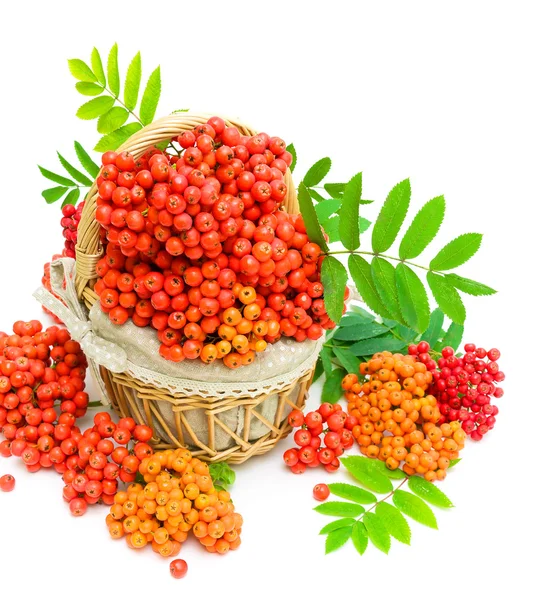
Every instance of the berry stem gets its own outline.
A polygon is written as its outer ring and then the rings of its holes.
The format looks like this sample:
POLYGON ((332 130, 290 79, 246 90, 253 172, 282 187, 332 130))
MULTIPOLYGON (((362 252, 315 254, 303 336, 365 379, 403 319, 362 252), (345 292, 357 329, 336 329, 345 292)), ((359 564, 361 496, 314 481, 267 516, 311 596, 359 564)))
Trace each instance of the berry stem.
POLYGON ((98 408, 106 406, 100 401, 95 401, 93 402, 89 402, 88 404, 88 408, 98 408))
POLYGON ((380 253, 376 253, 368 251, 360 251, 338 250, 332 250, 328 252, 322 254, 326 255, 353 254, 367 255, 375 257, 379 257, 391 260, 419 268, 430 272, 442 274, 441 272, 429 268, 407 260, 403 260, 397 257, 391 256, 384 254, 380 253))
POLYGON ((374 504, 367 510, 366 509, 365 513, 373 511, 379 504, 383 502, 392 497, 394 493, 398 490, 408 481, 409 477, 405 475, 405 477, 398 486, 387 495, 383 498, 379 500, 374 504))
POLYGON ((117 102, 124 108, 135 118, 137 122, 144 126, 144 124, 136 113, 132 110, 130 110, 120 98, 114 95, 107 87, 108 86, 104 86, 104 91, 105 91, 114 98, 115 101, 117 102))
MULTIPOLYGON (((113 94, 105 85, 103 90, 105 91, 114 98, 115 101, 117 102, 130 113, 143 128, 145 125, 139 117, 133 110, 129 109, 127 105, 118 97, 113 94)), ((171 141, 168 145, 178 154, 176 155, 181 156, 180 152, 176 148, 171 141)))

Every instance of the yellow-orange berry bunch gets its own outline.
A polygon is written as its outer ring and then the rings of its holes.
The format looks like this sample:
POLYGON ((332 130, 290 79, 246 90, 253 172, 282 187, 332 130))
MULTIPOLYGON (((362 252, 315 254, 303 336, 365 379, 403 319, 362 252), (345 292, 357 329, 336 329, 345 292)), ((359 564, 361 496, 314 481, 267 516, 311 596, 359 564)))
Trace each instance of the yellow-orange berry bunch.
POLYGON ((360 373, 367 378, 362 384, 356 374, 347 374, 342 383, 348 403, 348 413, 359 420, 351 432, 359 444, 361 452, 371 458, 377 458, 384 461, 389 469, 396 469, 403 463, 403 470, 408 474, 422 474, 427 480, 444 479, 451 460, 458 457, 459 450, 463 448, 466 435, 458 422, 444 423, 438 427, 441 416, 435 396, 425 394, 432 381, 432 374, 413 356, 394 354, 386 351, 374 355, 371 360, 360 365, 360 373))
POLYGON ((170 557, 178 554, 190 531, 209 552, 224 554, 239 547, 241 530, 243 521, 241 515, 235 512, 229 492, 215 490, 207 464, 192 456, 187 449, 160 451, 142 461, 139 470, 145 481, 145 486, 137 483, 131 484, 126 492, 118 492, 106 520, 111 537, 115 539, 124 537, 131 548, 140 549, 151 543, 154 551, 165 557, 170 557))

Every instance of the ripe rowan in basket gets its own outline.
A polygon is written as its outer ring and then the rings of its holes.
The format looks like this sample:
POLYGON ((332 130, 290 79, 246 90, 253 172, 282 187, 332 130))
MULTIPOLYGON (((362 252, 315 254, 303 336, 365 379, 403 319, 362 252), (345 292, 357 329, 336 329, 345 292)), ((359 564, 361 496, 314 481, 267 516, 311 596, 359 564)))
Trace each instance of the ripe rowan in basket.
POLYGON ((153 148, 137 160, 128 153, 106 152, 99 175, 96 219, 100 224, 106 254, 97 264, 98 281, 95 286, 102 310, 107 313, 114 324, 121 325, 130 320, 139 327, 151 326, 157 329, 161 356, 175 362, 198 359, 206 363, 221 359, 228 368, 235 368, 252 363, 256 354, 285 335, 299 341, 320 339, 324 330, 335 327, 324 307, 320 270, 323 259, 319 245, 309 242, 302 216, 288 214, 280 207, 288 192, 283 178, 293 159, 282 140, 264 133, 245 137, 234 127, 227 127, 222 119, 214 117, 205 124, 184 132, 172 141, 172 146, 181 148, 175 156, 153 148))
POLYGON ((236 513, 229 492, 219 491, 214 487, 207 464, 192 456, 187 449, 160 451, 142 461, 138 469, 147 485, 131 484, 126 492, 117 492, 106 521, 112 539, 125 538, 130 548, 139 549, 150 543, 154 551, 165 557, 177 556, 190 531, 209 552, 224 554, 239 547, 242 524, 242 516, 236 513))

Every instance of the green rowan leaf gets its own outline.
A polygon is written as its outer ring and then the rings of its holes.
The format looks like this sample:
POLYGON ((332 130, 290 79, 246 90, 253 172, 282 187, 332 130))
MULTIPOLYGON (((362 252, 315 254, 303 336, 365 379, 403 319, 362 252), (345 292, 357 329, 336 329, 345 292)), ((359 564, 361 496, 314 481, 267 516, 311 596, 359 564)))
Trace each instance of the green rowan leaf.
POLYGON ((107 67, 107 78, 110 90, 114 94, 117 99, 120 92, 120 78, 118 62, 118 46, 115 42, 110 51, 108 56, 107 67))
POLYGON ((314 200, 318 203, 324 203, 327 199, 325 198, 320 194, 313 188, 308 188, 308 190, 313 200, 314 200))
POLYGON ((428 481, 422 477, 416 476, 411 476, 408 481, 408 486, 412 492, 424 500, 435 506, 442 508, 451 508, 454 506, 451 500, 435 485, 432 482, 428 481))
POLYGON ((364 486, 368 489, 378 493, 390 493, 393 489, 393 485, 388 477, 372 468, 365 461, 372 460, 365 457, 359 456, 351 456, 341 459, 342 463, 351 475, 364 486))
POLYGON ((91 67, 94 74, 96 78, 100 85, 104 88, 106 84, 106 81, 102 61, 98 50, 94 47, 91 54, 91 67))
POLYGON ((459 290, 470 295, 477 296, 482 296, 491 295, 497 293, 494 289, 486 285, 473 280, 462 277, 453 273, 445 275, 446 280, 454 287, 459 290))
POLYGON ((318 358, 316 362, 316 363, 313 376, 312 383, 314 383, 321 377, 324 372, 324 370, 322 362, 320 358, 318 358))
POLYGON ((341 383, 343 378, 346 374, 346 370, 339 368, 333 370, 327 375, 325 383, 322 390, 321 399, 321 403, 327 402, 334 405, 341 397, 343 392, 342 391, 341 383))
POLYGON ((356 521, 352 518, 342 518, 331 522, 326 525, 320 530, 319 535, 324 535, 336 530, 351 526, 353 526, 356 521))
POLYGON ((325 190, 332 198, 341 200, 343 195, 346 184, 344 183, 327 183, 323 185, 325 190))
POLYGON ((362 190, 362 173, 357 173, 349 182, 346 186, 344 191, 340 213, 340 221, 339 226, 340 238, 345 248, 349 250, 356 250, 359 246, 360 242, 359 221, 359 202, 361 198, 362 190))
POLYGON ((152 73, 147 82, 142 98, 140 108, 140 118, 144 125, 150 124, 154 119, 161 92, 161 78, 160 65, 152 73))
POLYGON ((80 189, 78 188, 74 188, 68 193, 63 202, 62 206, 64 206, 68 204, 75 205, 79 198, 80 194, 80 189))
POLYGON ((103 92, 104 88, 94 83, 80 81, 75 84, 76 90, 81 94, 87 96, 97 96, 103 92))
POLYGON ((324 287, 324 298, 325 306, 328 316, 337 324, 341 319, 344 307, 344 295, 348 276, 345 267, 335 258, 331 256, 326 256, 322 264, 321 271, 321 280, 324 287))
POLYGON ((359 217, 359 228, 360 234, 365 233, 372 223, 367 219, 362 217, 359 217))
POLYGON ((376 496, 370 492, 364 489, 354 485, 343 483, 334 483, 328 485, 330 492, 334 495, 359 504, 374 504, 377 500, 376 496))
POLYGON ((407 179, 398 184, 390 191, 377 219, 374 226, 372 234, 372 249, 376 254, 387 251, 394 242, 406 216, 410 201, 411 193, 410 181, 407 179))
POLYGON ((309 169, 304 177, 303 182, 306 187, 312 187, 318 185, 326 176, 330 170, 331 166, 331 158, 325 157, 316 162, 313 166, 309 169))
POLYGON ((295 148, 293 143, 292 143, 288 145, 287 144, 286 150, 292 155, 293 159, 289 168, 291 172, 293 172, 295 168, 297 160, 297 156, 295 148))
POLYGON ((391 263, 384 259, 379 257, 375 257, 372 262, 371 266, 372 270, 372 276, 376 290, 386 309, 395 320, 402 322, 399 305, 397 286, 394 267, 391 263))
POLYGON ((77 117, 84 120, 92 120, 97 118, 107 112, 114 104, 114 99, 110 96, 99 96, 81 105, 76 114, 77 117))
POLYGON ((68 187, 59 186, 57 187, 49 188, 43 191, 42 195, 48 204, 53 203, 57 201, 68 191, 68 187))
POLYGON ((442 348, 447 346, 451 346, 455 351, 457 351, 463 336, 464 329, 464 325, 459 325, 453 322, 449 327, 449 328, 442 340, 441 345, 442 348))
POLYGON ((395 270, 395 276, 400 310, 407 324, 418 332, 422 332, 429 326, 430 313, 429 300, 423 283, 413 270, 403 263, 399 263, 395 270))
POLYGON ((355 254, 350 254, 348 261, 348 265, 351 276, 364 302, 377 314, 383 317, 389 317, 390 313, 385 307, 378 292, 373 280, 371 265, 364 259, 360 256, 355 254))
POLYGON ((137 104, 142 73, 141 58, 140 51, 134 57, 129 65, 126 77, 124 89, 124 103, 128 110, 133 110, 137 104))
POLYGON ((98 119, 97 129, 99 133, 108 134, 121 127, 126 121, 129 115, 128 111, 122 107, 113 107, 109 110, 98 119))
POLYGON ((456 458, 458 459, 451 459, 449 464, 449 468, 453 467, 454 466, 459 463, 462 459, 460 458, 456 458))
POLYGON ((298 186, 298 199, 300 210, 306 225, 307 233, 310 241, 318 244, 324 252, 328 252, 328 247, 324 238, 310 194, 303 182, 298 186))
POLYGON ((95 163, 79 142, 75 141, 74 144, 76 154, 81 164, 88 174, 95 178, 96 178, 99 172, 99 166, 95 164, 95 163))
POLYGON ((375 315, 371 313, 364 308, 358 305, 351 305, 350 310, 345 316, 348 317, 352 316, 355 314, 360 315, 366 319, 370 321, 375 321, 375 315))
POLYGON ((464 305, 458 293, 455 288, 448 284, 445 278, 430 271, 427 275, 427 279, 429 286, 438 305, 441 309, 451 320, 460 325, 463 325, 466 317, 466 313, 464 305))
POLYGON ((325 222, 335 213, 340 209, 341 205, 341 201, 339 200, 329 199, 331 200, 326 200, 315 205, 315 210, 318 218, 321 224, 325 222))
POLYGON ((71 73, 74 77, 80 81, 87 82, 95 82, 97 81, 96 77, 88 65, 83 61, 79 59, 69 59, 68 62, 69 69, 71 73))
POLYGON ((319 357, 322 363, 324 372, 325 372, 327 377, 332 371, 332 365, 331 356, 332 356, 330 348, 324 346, 320 352, 319 357))
POLYGON ((482 234, 476 233, 467 233, 459 236, 447 244, 434 258, 430 264, 430 269, 438 271, 443 271, 455 268, 465 263, 479 250, 482 240, 482 234))
POLYGON ((404 341, 388 336, 384 336, 363 340, 358 342, 349 347, 349 351, 355 355, 361 357, 371 356, 378 352, 386 351, 394 352, 403 349, 405 345, 404 341))
POLYGON ((363 507, 355 503, 335 501, 329 501, 318 505, 313 509, 317 512, 324 515, 342 517, 352 517, 354 518, 360 516, 364 511, 363 507))
POLYGON ((376 507, 375 511, 377 516, 381 519, 386 529, 391 536, 402 543, 409 545, 411 540, 411 532, 409 524, 398 509, 391 505, 385 502, 380 502, 376 507))
POLYGON ((346 341, 364 340, 372 338, 388 332, 388 328, 381 324, 374 322, 360 323, 352 324, 352 326, 344 327, 341 320, 340 326, 336 331, 334 335, 334 339, 346 341))
POLYGON ((340 241, 339 232, 339 223, 340 219, 339 214, 328 219, 323 225, 324 232, 328 235, 330 244, 340 241))
POLYGON ((345 369, 349 373, 359 373, 359 366, 361 361, 352 353, 346 348, 334 347, 333 350, 335 356, 345 369))
POLYGON ((443 196, 439 196, 428 201, 419 211, 414 218, 403 238, 400 245, 399 252, 399 256, 402 260, 415 258, 424 250, 435 237, 443 221, 445 212, 445 200, 443 196))
POLYGON ((58 152, 57 153, 60 162, 67 172, 73 177, 75 181, 87 186, 91 186, 93 183, 89 178, 74 167, 58 152))
POLYGON ((430 320, 428 327, 422 336, 422 340, 426 341, 432 348, 439 339, 441 335, 444 318, 444 313, 438 308, 431 313, 430 320))
POLYGON ((357 325, 373 325, 375 320, 375 316, 356 305, 353 305, 350 310, 343 316, 339 328, 345 327, 347 328, 356 326, 357 325))
POLYGON ((59 175, 44 168, 38 165, 38 167, 42 175, 47 179, 54 182, 66 187, 73 187, 76 185, 74 181, 63 176, 59 175))
POLYGON ((368 544, 368 535, 367 530, 363 522, 357 520, 353 526, 351 537, 355 548, 360 555, 364 554, 367 548, 368 544))
POLYGON ((396 507, 406 515, 420 523, 432 528, 437 529, 437 523, 435 515, 431 509, 423 500, 409 492, 397 489, 393 495, 393 501, 396 507))
POLYGON ((142 124, 133 122, 123 126, 109 134, 102 137, 96 145, 94 149, 99 152, 104 152, 110 150, 116 150, 136 132, 142 129, 142 124))
POLYGON ((385 462, 375 459, 369 459, 371 462, 367 463, 369 467, 387 476, 388 478, 396 480, 402 480, 407 477, 405 473, 400 469, 388 469, 385 462))
POLYGON ((327 536, 325 544, 325 554, 328 554, 338 549, 344 545, 350 538, 352 534, 352 526, 347 527, 338 529, 329 533, 327 536))
POLYGON ((375 513, 368 512, 363 515, 363 522, 366 528, 370 541, 379 549, 387 555, 391 546, 391 539, 382 519, 375 513))

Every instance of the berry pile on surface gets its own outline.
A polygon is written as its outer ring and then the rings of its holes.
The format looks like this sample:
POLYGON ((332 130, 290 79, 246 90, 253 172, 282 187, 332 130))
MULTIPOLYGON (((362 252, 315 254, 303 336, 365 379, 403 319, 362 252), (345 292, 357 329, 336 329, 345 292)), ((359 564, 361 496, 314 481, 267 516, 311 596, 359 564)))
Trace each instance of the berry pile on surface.
POLYGON ((312 468, 321 465, 329 472, 335 472, 340 466, 339 456, 353 445, 352 429, 359 423, 356 416, 347 415, 339 404, 322 403, 317 411, 313 411, 305 415, 300 410, 294 410, 289 414, 288 421, 291 426, 298 429, 294 434, 294 440, 298 447, 289 449, 284 453, 283 458, 294 474, 302 474, 308 467, 312 468))
POLYGON ((117 423, 113 422, 109 413, 101 412, 94 415, 94 426, 86 430, 81 434, 77 432, 71 436, 70 443, 65 450, 69 455, 66 460, 66 469, 63 474, 64 483, 63 497, 69 504, 69 509, 74 516, 81 516, 86 512, 87 506, 99 502, 111 506, 115 501, 119 480, 126 484, 134 481, 141 462, 154 452, 147 442, 152 438, 153 431, 146 425, 137 425, 133 419, 128 417, 122 419, 117 423))
POLYGON ((360 365, 360 372, 367 377, 364 383, 360 383, 356 374, 347 374, 341 383, 348 401, 348 413, 359 421, 352 429, 353 436, 358 442, 362 453, 369 457, 383 460, 389 469, 397 469, 404 461, 403 470, 408 474, 420 474, 430 481, 444 479, 451 460, 457 458, 459 450, 463 448, 466 435, 457 421, 438 426, 441 416, 435 396, 425 394, 433 380, 432 374, 423 362, 417 361, 413 355, 393 354, 387 351, 375 354, 371 360, 360 365))
POLYGON ((288 191, 283 177, 293 160, 282 139, 262 133, 253 137, 241 135, 235 127, 227 127, 222 119, 214 116, 205 124, 184 132, 172 142, 181 146, 181 156, 171 156, 152 148, 136 161, 128 152, 104 154, 98 184, 96 219, 101 225, 106 254, 97 264, 98 281, 95 286, 102 310, 108 314, 113 323, 123 325, 129 318, 139 327, 153 326, 158 332, 161 356, 174 362, 200 358, 205 364, 221 358, 230 369, 253 362, 256 353, 285 335, 301 341, 320 338, 324 330, 335 326, 326 313, 320 279, 321 251, 317 244, 309 242, 303 217, 288 214, 280 208, 288 191))
POLYGON ((86 413, 89 400, 88 394, 84 392, 87 361, 79 344, 71 339, 67 330, 54 326, 43 331, 40 321, 18 322, 13 325, 13 334, 0 333, 0 424, 5 440, 0 443, 0 453, 5 456, 20 456, 25 463, 27 470, 32 472, 53 466, 60 474, 65 471, 67 458, 71 453, 69 449, 80 432, 75 425, 76 419, 86 413))
POLYGON ((60 223, 63 229, 63 236, 65 240, 63 256, 74 258, 76 257, 75 248, 77 240, 77 231, 78 225, 81 219, 82 213, 85 204, 84 200, 75 207, 74 205, 68 204, 62 207, 62 217, 60 223))
POLYGON ((150 542, 154 551, 165 557, 172 557, 179 553, 181 545, 191 531, 208 552, 224 554, 239 547, 243 519, 240 514, 236 513, 229 492, 219 491, 214 487, 207 464, 192 456, 188 450, 178 449, 159 452, 142 460, 139 469, 146 483, 145 487, 137 483, 131 484, 126 492, 118 492, 106 521, 111 536, 114 540, 125 536, 129 547, 136 549, 143 548, 150 542))
POLYGON ((447 347, 442 350, 442 354, 437 363, 429 356, 430 346, 425 342, 420 342, 417 346, 413 345, 409 347, 409 354, 417 357, 432 373, 434 379, 428 391, 436 397, 441 414, 440 423, 451 421, 460 421, 463 429, 473 440, 478 441, 490 430, 494 428, 498 407, 492 404, 492 398, 501 398, 505 392, 495 384, 501 383, 506 378, 496 362, 500 357, 500 351, 494 348, 488 351, 471 343, 464 345, 464 356, 456 357, 453 348, 447 347))

